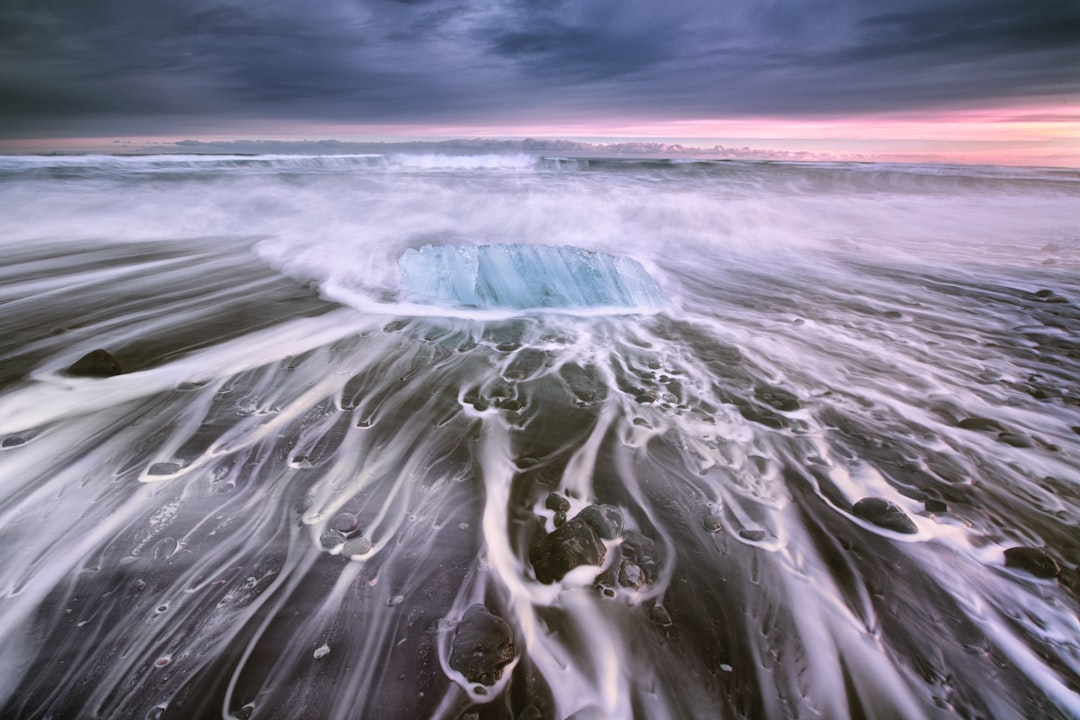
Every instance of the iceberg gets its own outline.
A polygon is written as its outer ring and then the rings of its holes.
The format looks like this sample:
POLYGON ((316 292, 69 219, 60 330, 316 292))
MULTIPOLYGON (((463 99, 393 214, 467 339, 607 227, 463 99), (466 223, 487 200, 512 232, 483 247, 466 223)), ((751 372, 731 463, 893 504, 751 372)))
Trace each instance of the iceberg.
POLYGON ((640 263, 630 258, 614 256, 570 246, 551 246, 516 244, 473 245, 456 244, 407 249, 399 261, 403 290, 418 298, 443 304, 479 308, 535 309, 540 308, 623 308, 629 310, 653 310, 662 307, 662 298, 656 283, 640 263))

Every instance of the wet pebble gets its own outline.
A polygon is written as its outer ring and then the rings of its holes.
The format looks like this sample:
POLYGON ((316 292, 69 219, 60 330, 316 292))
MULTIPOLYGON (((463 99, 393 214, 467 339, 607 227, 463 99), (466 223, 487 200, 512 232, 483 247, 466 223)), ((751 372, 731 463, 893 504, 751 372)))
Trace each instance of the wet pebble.
POLYGON ((355 514, 347 512, 341 512, 334 516, 329 525, 330 529, 341 533, 347 537, 357 532, 359 528, 359 520, 355 514))
POLYGON ((320 535, 320 543, 323 548, 329 550, 335 549, 345 544, 346 538, 343 534, 335 530, 329 530, 320 535))
POLYGON ((553 518, 553 525, 557 528, 562 527, 567 521, 567 513, 564 511, 555 511, 553 518))
POLYGON ((4 439, 0 447, 6 448, 10 448, 17 447, 22 445, 26 442, 24 438, 16 436, 12 436, 4 439))
POLYGON ((917 528, 913 521, 903 511, 899 506, 883 498, 869 497, 857 501, 852 509, 853 514, 882 528, 905 534, 917 534, 917 528))
POLYGON ((948 511, 948 508, 946 503, 940 500, 933 499, 929 499, 924 502, 925 511, 929 513, 944 513, 948 511))
POLYGON ((514 659, 514 646, 512 632, 506 621, 490 612, 483 604, 474 604, 467 609, 456 628, 451 645, 449 664, 451 668, 461 673, 468 681, 490 686, 495 684, 501 676, 503 667, 514 659))
POLYGON ((959 421, 957 426, 962 429, 977 431, 996 431, 1001 432, 1005 430, 1004 426, 997 421, 990 418, 980 417, 968 417, 959 421))
POLYGON ((557 511, 568 512, 571 507, 569 500, 559 493, 550 493, 547 497, 545 503, 545 507, 550 510, 557 511))
POLYGON ((997 436, 999 441, 1010 446, 1020 448, 1030 448, 1034 446, 1033 441, 1028 437, 1022 434, 1013 432, 1002 432, 997 436))
POLYGON ((618 581, 621 586, 632 589, 640 589, 646 582, 646 578, 644 573, 640 567, 635 563, 629 560, 623 559, 620 565, 618 576, 618 581))
POLYGON ((600 538, 608 540, 613 540, 623 533, 623 518, 620 509, 611 505, 601 504, 587 506, 575 518, 583 521, 592 527, 600 538))
POLYGON ((146 474, 156 476, 171 475, 180 471, 181 467, 178 463, 164 462, 159 462, 151 465, 148 469, 146 474))
POLYGON ((1041 578, 1055 578, 1060 575, 1061 569, 1059 565, 1044 549, 1034 547, 1018 546, 1006 549, 1004 553, 1006 566, 1022 570, 1041 578))
POLYGON ((96 349, 82 357, 68 368, 67 373, 72 376, 102 378, 123 374, 123 368, 117 359, 110 353, 103 349, 96 349))
POLYGON ((800 409, 802 406, 797 397, 792 393, 782 388, 769 386, 757 386, 754 390, 754 395, 758 400, 775 409, 786 412, 800 409))
POLYGON ((606 557, 606 549, 596 531, 592 526, 581 519, 579 515, 535 543, 530 550, 529 558, 538 581, 547 584, 560 580, 570 571, 582 565, 601 565, 606 557))
POLYGON ((763 540, 767 537, 767 533, 763 530, 757 529, 743 529, 738 532, 740 537, 746 540, 756 542, 763 540))
POLYGON ((657 604, 652 607, 649 612, 649 617, 651 622, 662 627, 667 627, 672 625, 673 623, 671 616, 664 606, 657 604))
POLYGON ((722 514, 718 508, 713 507, 708 510, 702 520, 702 527, 708 532, 712 533, 719 532, 723 527, 722 514))
POLYGON ((372 548, 372 543, 367 537, 359 536, 348 540, 342 548, 342 555, 349 556, 358 556, 367 554, 372 548))

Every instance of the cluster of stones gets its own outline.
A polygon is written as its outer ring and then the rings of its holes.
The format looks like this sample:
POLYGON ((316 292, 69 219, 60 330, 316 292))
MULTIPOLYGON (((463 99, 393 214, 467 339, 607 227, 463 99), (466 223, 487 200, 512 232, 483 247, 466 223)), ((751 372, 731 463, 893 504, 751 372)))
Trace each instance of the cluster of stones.
POLYGON ((320 543, 325 550, 332 551, 341 547, 341 554, 346 556, 363 555, 370 551, 372 546, 370 540, 360 534, 360 522, 355 514, 347 512, 340 512, 332 518, 326 530, 320 537, 320 543))
POLYGON ((620 509, 610 505, 589 505, 571 519, 565 519, 570 506, 568 500, 554 493, 547 501, 548 508, 554 510, 556 529, 538 540, 530 549, 529 558, 537 580, 542 583, 549 584, 560 580, 573 569, 585 565, 602 565, 606 559, 607 550, 603 540, 616 540, 623 532, 623 519, 620 509))

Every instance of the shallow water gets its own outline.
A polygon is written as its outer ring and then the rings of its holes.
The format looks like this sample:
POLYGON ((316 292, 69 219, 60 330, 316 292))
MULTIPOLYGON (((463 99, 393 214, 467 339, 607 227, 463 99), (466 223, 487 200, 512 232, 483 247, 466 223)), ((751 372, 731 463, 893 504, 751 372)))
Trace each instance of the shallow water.
POLYGON ((0 304, 0 717, 345 718, 485 717, 1074 717, 1080 715, 1080 629, 1078 625, 1080 484, 1080 172, 997 168, 543 159, 522 156, 0 158, 0 304), (638 312, 478 310, 432 306, 399 290, 397 258, 428 243, 570 245, 636 259, 656 278, 666 304, 638 312), (528 552, 555 523, 544 501, 555 490, 570 500, 570 517, 593 502, 620 507, 625 530, 606 544, 605 567, 581 566, 554 584, 537 583, 528 552), (474 602, 510 623, 515 657, 492 687, 470 682, 448 664, 456 625, 474 602), (866 496, 893 501, 915 525, 910 535, 877 526, 852 510, 866 496), (102 379, 68 377, 64 369, 99 346, 118 357, 126 373, 102 379), (1058 579, 1005 565, 1005 549, 1039 546, 1062 568, 1058 579), (323 535, 354 517, 357 527, 345 546, 323 535), (625 559, 641 569, 644 585, 614 580, 625 559))

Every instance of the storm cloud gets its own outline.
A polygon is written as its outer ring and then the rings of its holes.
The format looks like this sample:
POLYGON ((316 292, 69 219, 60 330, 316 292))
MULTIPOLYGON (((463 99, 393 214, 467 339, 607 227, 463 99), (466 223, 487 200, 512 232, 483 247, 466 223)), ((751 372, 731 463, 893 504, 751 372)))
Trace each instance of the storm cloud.
POLYGON ((0 135, 11 137, 82 133, 170 132, 256 118, 327 123, 518 123, 586 120, 613 116, 655 120, 766 116, 799 117, 959 107, 1027 99, 1075 101, 1080 84, 1080 5, 1070 0, 949 0, 902 2, 839 0, 747 0, 658 3, 639 0, 485 0, 325 0, 321 2, 238 0, 0 0, 0 135))

